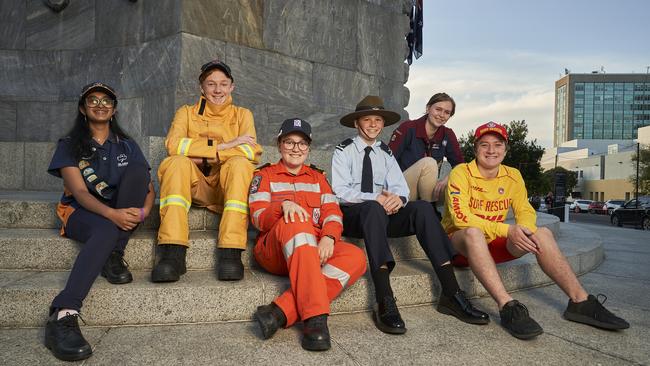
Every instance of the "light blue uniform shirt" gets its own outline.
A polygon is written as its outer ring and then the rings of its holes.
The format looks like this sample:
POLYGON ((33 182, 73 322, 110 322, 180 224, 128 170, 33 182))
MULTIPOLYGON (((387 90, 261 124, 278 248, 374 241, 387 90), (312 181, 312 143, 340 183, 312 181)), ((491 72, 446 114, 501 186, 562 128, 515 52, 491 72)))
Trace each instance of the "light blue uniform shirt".
POLYGON ((361 192, 361 185, 363 161, 367 145, 358 135, 354 139, 345 141, 337 146, 332 158, 332 187, 341 204, 359 203, 376 199, 383 189, 402 197, 403 202, 407 201, 409 194, 409 189, 400 167, 387 145, 377 139, 373 145, 370 155, 373 171, 373 193, 367 193, 361 192))

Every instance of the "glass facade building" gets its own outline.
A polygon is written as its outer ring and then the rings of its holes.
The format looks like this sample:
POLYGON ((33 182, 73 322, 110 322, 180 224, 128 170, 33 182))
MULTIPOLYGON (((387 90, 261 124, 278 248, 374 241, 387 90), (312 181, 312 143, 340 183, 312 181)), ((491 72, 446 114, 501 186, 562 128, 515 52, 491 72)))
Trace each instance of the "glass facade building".
POLYGON ((629 140, 637 138, 637 128, 650 125, 650 75, 646 74, 569 74, 556 82, 554 145, 557 146, 563 142, 575 139, 598 139, 629 140))

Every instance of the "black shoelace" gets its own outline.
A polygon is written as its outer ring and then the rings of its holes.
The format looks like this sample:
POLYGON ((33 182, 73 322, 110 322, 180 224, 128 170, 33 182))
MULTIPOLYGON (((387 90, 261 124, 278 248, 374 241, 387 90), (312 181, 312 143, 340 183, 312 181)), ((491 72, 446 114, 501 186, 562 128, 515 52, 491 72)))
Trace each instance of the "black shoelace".
POLYGON ((385 311, 385 315, 399 315, 398 308, 396 304, 396 298, 391 297, 387 295, 384 299, 384 303, 383 303, 385 311))
POLYGON ((86 323, 79 313, 73 314, 66 312, 66 316, 60 319, 59 320, 60 324, 65 328, 67 332, 72 332, 81 335, 81 332, 78 323, 78 319, 81 319, 82 323, 86 326, 86 323))

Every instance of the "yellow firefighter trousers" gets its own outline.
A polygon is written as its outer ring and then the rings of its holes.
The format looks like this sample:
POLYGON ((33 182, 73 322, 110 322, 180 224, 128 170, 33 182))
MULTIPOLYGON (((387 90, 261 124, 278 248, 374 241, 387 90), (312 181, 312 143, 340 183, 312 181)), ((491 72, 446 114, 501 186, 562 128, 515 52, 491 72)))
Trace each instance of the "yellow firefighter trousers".
POLYGON ((189 246, 189 235, 188 214, 191 204, 201 207, 205 207, 215 212, 222 212, 219 228, 218 243, 218 248, 229 248, 246 249, 248 220, 248 190, 253 173, 254 167, 246 158, 239 156, 232 157, 217 167, 213 167, 211 175, 205 177, 193 161, 186 157, 177 155, 168 157, 163 160, 158 170, 158 177, 161 185, 160 202, 160 212, 161 222, 158 234, 158 244, 177 244, 189 246))

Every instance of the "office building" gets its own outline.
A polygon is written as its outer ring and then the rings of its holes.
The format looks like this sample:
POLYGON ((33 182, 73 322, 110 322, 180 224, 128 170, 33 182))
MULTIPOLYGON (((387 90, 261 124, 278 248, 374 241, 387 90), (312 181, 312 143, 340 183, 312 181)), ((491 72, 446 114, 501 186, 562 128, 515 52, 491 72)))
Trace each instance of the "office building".
POLYGON ((570 73, 555 82, 554 144, 555 148, 570 140, 636 140, 638 128, 650 125, 650 74, 607 74, 603 73, 581 74, 574 74, 570 73))

